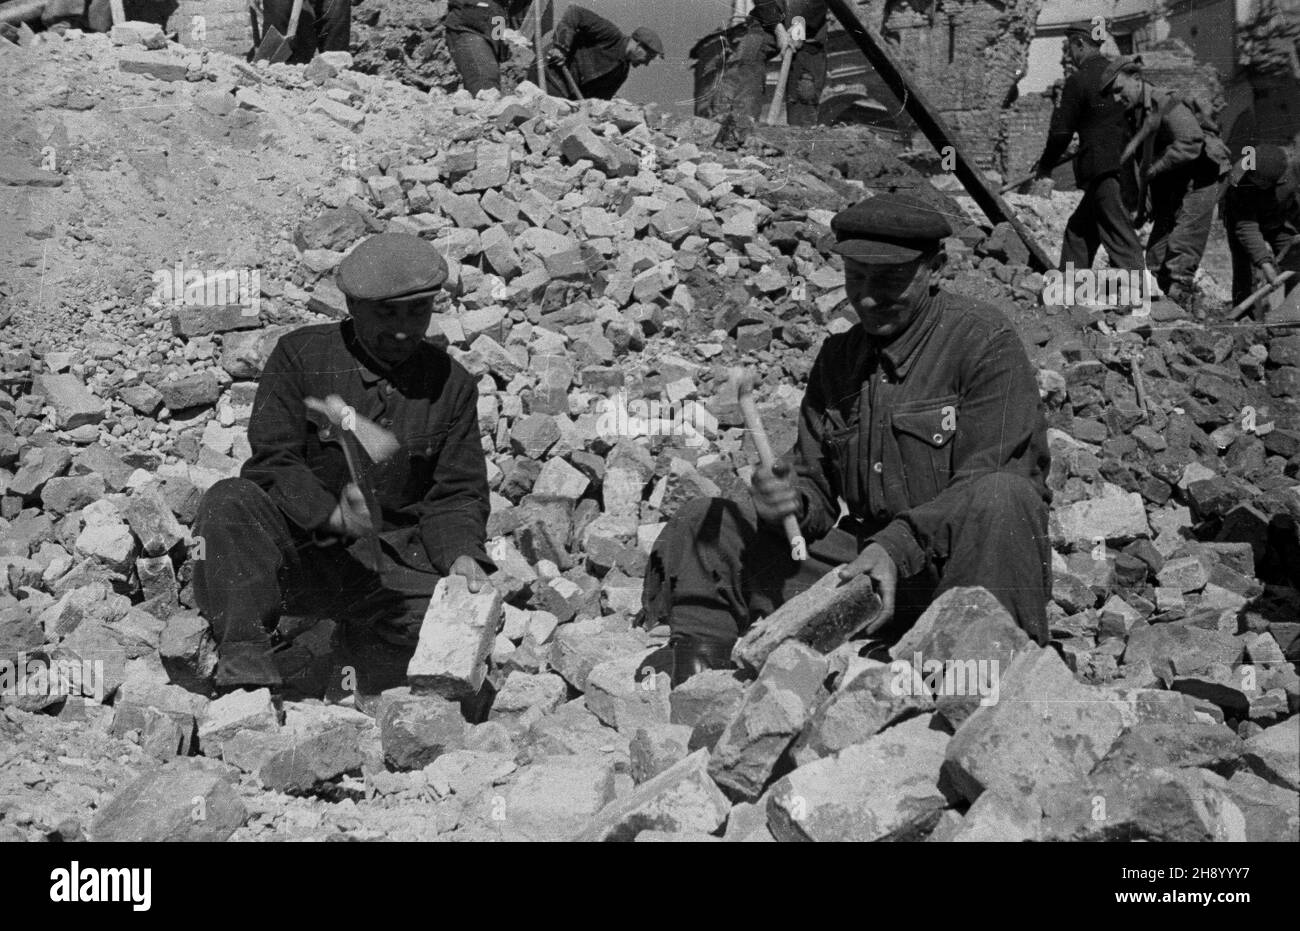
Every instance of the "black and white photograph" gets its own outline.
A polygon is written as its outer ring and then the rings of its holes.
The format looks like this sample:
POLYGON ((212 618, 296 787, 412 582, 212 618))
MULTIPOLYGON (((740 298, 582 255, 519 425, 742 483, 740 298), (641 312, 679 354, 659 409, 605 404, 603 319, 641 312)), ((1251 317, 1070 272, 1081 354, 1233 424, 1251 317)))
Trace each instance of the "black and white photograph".
MULTIPOLYGON (((1300 0, 0 0, 0 838, 11 902, 193 916, 196 874, 236 862, 283 876, 326 919, 331 869, 384 883, 392 860, 418 885, 427 842, 564 843, 904 842, 869 862, 875 889, 956 872, 981 895, 1053 857, 1085 909, 1153 914, 1161 903, 1223 910, 1293 900, 1284 875, 1300 825, 1300 0)), ((697 874, 677 855, 644 863, 615 884, 697 874)), ((753 849, 755 871, 793 864, 753 849)))

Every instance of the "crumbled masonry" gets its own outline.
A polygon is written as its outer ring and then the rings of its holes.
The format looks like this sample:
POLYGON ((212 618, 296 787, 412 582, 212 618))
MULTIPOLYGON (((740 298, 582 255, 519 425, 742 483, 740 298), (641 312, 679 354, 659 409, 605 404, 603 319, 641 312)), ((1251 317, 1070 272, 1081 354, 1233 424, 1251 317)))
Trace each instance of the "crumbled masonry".
MULTIPOLYGON (((116 36, 44 33, 21 48, 0 38, 0 252, 10 257, 0 283, 0 840, 665 840, 1300 839, 1300 408, 1300 331, 1199 325, 1161 299, 1141 318, 1089 306, 1043 309, 1043 281, 1008 228, 993 228, 950 179, 922 177, 867 129, 829 129, 815 142, 786 129, 763 130, 736 152, 712 148, 716 125, 615 101, 570 104, 522 82, 513 96, 450 94, 433 71, 417 87, 334 63, 260 66, 128 28, 116 36), (831 215, 866 193, 915 188, 954 219, 942 287, 996 304, 1017 328, 1037 372, 1053 456, 1051 644, 1029 643, 987 590, 955 589, 938 600, 891 656, 861 657, 843 613, 871 604, 856 591, 828 611, 824 592, 786 610, 780 635, 739 652, 748 669, 704 672, 676 689, 641 668, 668 632, 634 627, 652 544, 674 511, 696 495, 742 496, 756 459, 726 374, 736 364, 757 373, 759 407, 774 448, 788 449, 808 372, 825 335, 851 327, 840 260, 828 251, 831 215), (283 618, 281 627, 302 683, 319 683, 326 699, 275 703, 266 689, 215 697, 213 636, 193 606, 194 518, 202 491, 240 469, 261 366, 281 334, 347 313, 332 273, 356 242, 383 229, 424 236, 447 256, 452 280, 428 334, 479 380, 478 415, 492 496, 488 551, 498 568, 479 595, 447 583, 432 604, 406 687, 358 701, 334 660, 331 619, 283 618)), ((1009 196, 1033 234, 1054 253, 1078 192, 1009 196)), ((1228 283, 1223 227, 1216 226, 1200 287, 1223 302, 1228 283)), ((383 41, 363 33, 362 65, 382 72, 383 41)))

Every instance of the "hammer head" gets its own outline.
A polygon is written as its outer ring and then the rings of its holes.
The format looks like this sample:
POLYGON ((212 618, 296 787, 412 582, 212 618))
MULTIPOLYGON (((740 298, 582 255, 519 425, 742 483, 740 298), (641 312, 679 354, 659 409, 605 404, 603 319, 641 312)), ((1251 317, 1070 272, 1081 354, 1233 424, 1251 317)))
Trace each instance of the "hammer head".
POLYGON ((330 395, 323 401, 313 397, 306 398, 304 402, 308 409, 323 415, 334 428, 348 431, 353 434, 372 462, 379 463, 387 460, 396 452, 400 445, 393 434, 370 420, 358 414, 337 395, 330 395))

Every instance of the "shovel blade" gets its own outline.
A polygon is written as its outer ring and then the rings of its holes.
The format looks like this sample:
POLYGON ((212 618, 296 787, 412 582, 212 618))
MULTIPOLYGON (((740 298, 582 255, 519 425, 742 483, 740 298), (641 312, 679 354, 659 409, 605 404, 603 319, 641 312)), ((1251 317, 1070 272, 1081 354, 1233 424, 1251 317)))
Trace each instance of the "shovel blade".
POLYGON ((289 41, 274 27, 268 27, 263 34, 262 39, 254 55, 254 61, 264 60, 273 63, 282 63, 288 60, 292 51, 289 41))

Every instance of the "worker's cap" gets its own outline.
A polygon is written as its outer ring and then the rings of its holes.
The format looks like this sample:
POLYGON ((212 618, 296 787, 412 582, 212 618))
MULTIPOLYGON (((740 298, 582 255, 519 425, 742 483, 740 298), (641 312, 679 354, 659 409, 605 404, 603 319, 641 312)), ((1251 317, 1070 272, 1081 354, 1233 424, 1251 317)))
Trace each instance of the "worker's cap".
POLYGON ((662 57, 665 55, 665 48, 662 41, 656 32, 646 27, 639 27, 633 32, 631 37, 656 55, 662 57))
POLYGON ((1243 182, 1262 189, 1269 189, 1277 185, 1283 178, 1287 169, 1287 159, 1285 151, 1279 145, 1263 144, 1256 147, 1254 158, 1254 168, 1244 176, 1243 182))
POLYGON ((370 237, 357 246, 339 265, 336 275, 336 284, 346 297, 360 300, 378 302, 404 302, 426 299, 437 293, 448 276, 447 264, 432 244, 414 235, 402 233, 385 233, 370 237))
POLYGON ((1067 41, 1072 38, 1079 38, 1092 45, 1099 47, 1102 43, 1094 35, 1094 25, 1090 22, 1071 24, 1067 29, 1065 34, 1067 41))
POLYGON ((1138 55, 1132 56, 1122 56, 1111 61, 1102 72, 1100 90, 1104 93, 1110 90, 1116 77, 1121 73, 1134 74, 1141 74, 1143 65, 1142 57, 1138 55))
POLYGON ((838 241, 832 250, 849 259, 868 264, 902 264, 938 250, 943 239, 952 235, 952 229, 944 215, 915 195, 886 193, 866 199, 836 214, 830 223, 838 241))

